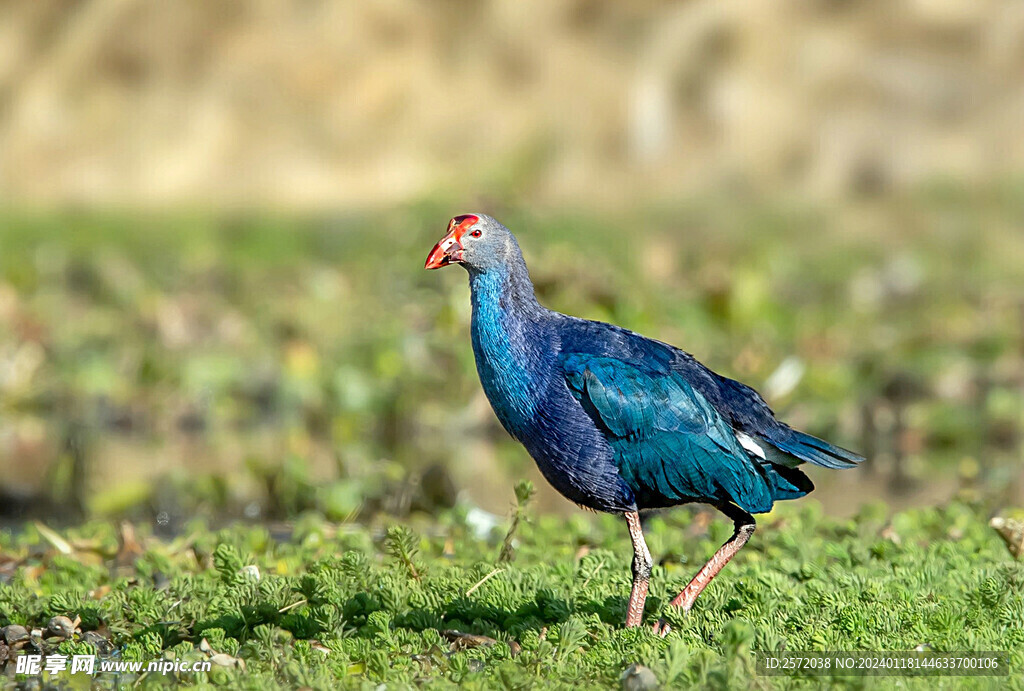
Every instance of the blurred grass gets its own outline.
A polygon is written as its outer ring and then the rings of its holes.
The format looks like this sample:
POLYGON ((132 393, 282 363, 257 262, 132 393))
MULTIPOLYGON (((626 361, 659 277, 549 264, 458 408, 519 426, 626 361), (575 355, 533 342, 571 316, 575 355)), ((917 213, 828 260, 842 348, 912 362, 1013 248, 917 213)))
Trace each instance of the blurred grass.
MULTIPOLYGON (((465 277, 460 270, 423 272, 423 258, 459 205, 435 201, 378 214, 324 214, 91 211, 38 212, 7 210, 0 222, 0 486, 29 496, 25 510, 50 515, 62 507, 92 513, 151 512, 174 524, 199 508, 232 514, 285 516, 314 507, 339 520, 377 509, 398 511, 451 498, 423 496, 418 473, 437 466, 475 503, 500 512, 511 478, 533 472, 532 463, 498 428, 477 383, 468 336, 469 307, 465 277)), ((719 371, 761 388, 784 420, 869 454, 876 463, 854 477, 815 475, 822 496, 835 512, 851 511, 869 493, 908 503, 931 503, 962 488, 1019 503, 1024 381, 1024 188, 1011 185, 979 191, 937 186, 889 201, 818 207, 719 198, 601 217, 583 212, 547 212, 518 207, 493 211, 518 234, 543 303, 566 312, 617 323, 678 345, 719 371)), ((542 508, 571 508, 544 488, 542 508)))

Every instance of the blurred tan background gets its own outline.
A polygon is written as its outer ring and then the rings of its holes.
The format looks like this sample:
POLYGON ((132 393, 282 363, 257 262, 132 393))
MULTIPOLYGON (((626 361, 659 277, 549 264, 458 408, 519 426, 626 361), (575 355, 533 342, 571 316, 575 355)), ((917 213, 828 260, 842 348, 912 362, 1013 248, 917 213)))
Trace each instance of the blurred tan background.
POLYGON ((862 472, 812 475, 827 511, 846 515, 866 500, 883 499, 896 506, 937 504, 957 495, 997 505, 1024 503, 1024 4, 1016 0, 545 0, 399 0, 328 2, 313 0, 0 0, 0 520, 92 514, 146 516, 171 529, 190 514, 286 518, 314 509, 336 520, 462 504, 502 513, 517 477, 537 479, 544 511, 576 510, 545 487, 525 453, 500 430, 479 388, 470 355, 466 282, 458 271, 423 273, 422 260, 451 215, 472 210, 494 213, 520 236, 542 301, 555 309, 621 324, 684 347, 715 369, 759 387, 784 419, 872 457, 862 472))
POLYGON ((537 202, 618 203, 718 189, 790 190, 817 195, 872 194, 945 176, 978 184, 1024 168, 1024 6, 1015 0, 713 0, 615 2, 608 0, 386 0, 375 2, 184 0, 4 0, 0 5, 0 195, 29 202, 323 206, 390 204, 443 190, 458 195, 500 189, 514 176, 519 190, 537 202))

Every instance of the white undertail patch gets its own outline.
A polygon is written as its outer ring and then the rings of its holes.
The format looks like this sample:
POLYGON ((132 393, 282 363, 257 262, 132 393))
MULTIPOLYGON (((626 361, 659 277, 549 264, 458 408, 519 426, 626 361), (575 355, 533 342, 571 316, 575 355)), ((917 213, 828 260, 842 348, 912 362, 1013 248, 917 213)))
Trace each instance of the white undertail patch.
POLYGON ((766 459, 766 455, 764 449, 755 442, 752 437, 740 431, 735 431, 735 436, 737 440, 744 449, 765 461, 766 459))

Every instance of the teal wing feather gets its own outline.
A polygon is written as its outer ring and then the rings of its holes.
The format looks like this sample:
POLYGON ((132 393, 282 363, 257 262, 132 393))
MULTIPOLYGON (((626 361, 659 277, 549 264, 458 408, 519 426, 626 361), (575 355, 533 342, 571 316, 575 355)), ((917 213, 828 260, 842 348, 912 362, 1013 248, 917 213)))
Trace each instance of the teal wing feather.
POLYGON ((580 353, 562 354, 561 362, 568 388, 602 432, 614 451, 620 474, 633 491, 640 506, 650 508, 692 501, 731 502, 752 513, 769 511, 775 498, 786 498, 794 492, 802 494, 799 481, 777 475, 769 465, 752 458, 740 444, 732 427, 699 392, 695 390, 679 372, 659 367, 648 369, 641 364, 580 353))

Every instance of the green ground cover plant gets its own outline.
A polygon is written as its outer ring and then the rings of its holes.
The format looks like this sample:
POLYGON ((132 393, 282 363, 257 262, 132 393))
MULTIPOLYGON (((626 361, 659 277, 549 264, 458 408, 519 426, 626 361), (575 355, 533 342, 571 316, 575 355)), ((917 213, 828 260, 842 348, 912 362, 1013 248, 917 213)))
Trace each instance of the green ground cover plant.
POLYGON ((60 531, 38 526, 1 534, 0 624, 45 630, 39 645, 45 651, 101 654, 104 658, 147 661, 164 657, 218 660, 209 673, 95 678, 101 683, 158 686, 181 682, 242 688, 306 687, 321 688, 440 688, 619 687, 621 675, 633 664, 645 665, 665 687, 734 688, 796 688, 807 681, 755 675, 753 650, 1009 650, 1010 678, 820 679, 814 682, 856 688, 1024 688, 1024 564, 1013 558, 979 507, 964 503, 889 515, 882 505, 870 504, 849 520, 828 519, 814 500, 781 508, 764 519, 753 541, 711 586, 689 615, 675 611, 666 604, 726 536, 730 526, 699 511, 676 510, 652 518, 648 538, 657 560, 647 618, 666 617, 673 627, 668 637, 622 626, 629 586, 629 544, 622 521, 612 516, 584 514, 568 519, 521 515, 512 537, 501 526, 480 537, 460 509, 405 524, 334 524, 310 513, 284 528, 239 523, 214 531, 195 519, 177 539, 159 539, 102 521, 60 531), (67 617, 78 624, 73 635, 45 633, 52 617, 67 617))

